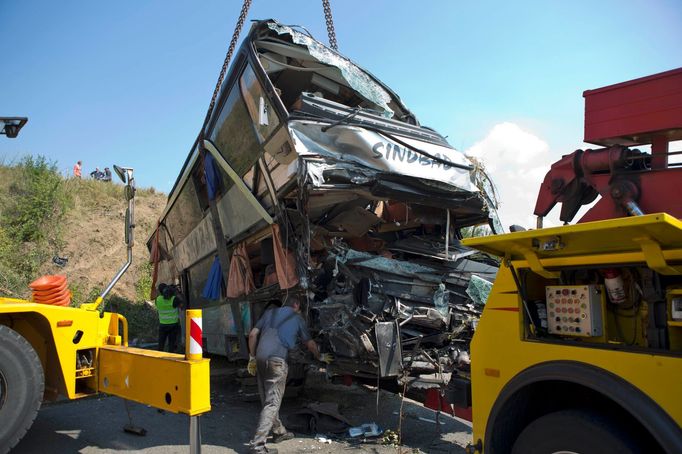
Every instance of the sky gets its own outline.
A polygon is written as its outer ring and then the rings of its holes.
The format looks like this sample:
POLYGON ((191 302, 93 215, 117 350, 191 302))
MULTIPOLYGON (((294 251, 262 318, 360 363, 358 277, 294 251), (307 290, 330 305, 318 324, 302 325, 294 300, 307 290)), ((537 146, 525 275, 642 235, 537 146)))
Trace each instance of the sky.
MULTIPOLYGON (((583 91, 660 72, 682 66, 682 0, 464 1, 331 0, 339 50, 392 88, 423 124, 435 128, 457 149, 482 159, 498 189, 502 224, 534 225, 532 214, 539 185, 551 163, 583 145, 583 91)), ((121 1, 117 2, 0 0, 0 41, 4 46, 0 63, 0 116, 28 116, 29 120, 17 139, 0 138, 0 163, 16 162, 26 154, 45 155, 65 173, 80 159, 85 173, 114 164, 134 167, 138 185, 169 192, 201 126, 242 4, 238 1, 121 1)), ((274 18, 286 24, 304 25, 319 41, 328 41, 321 0, 254 0, 248 19, 274 18)))

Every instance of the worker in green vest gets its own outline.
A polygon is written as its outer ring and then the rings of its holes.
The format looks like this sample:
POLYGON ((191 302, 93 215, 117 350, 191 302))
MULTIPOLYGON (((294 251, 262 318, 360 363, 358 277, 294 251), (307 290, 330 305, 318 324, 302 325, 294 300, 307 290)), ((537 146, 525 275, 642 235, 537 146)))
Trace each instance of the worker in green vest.
POLYGON ((165 344, 168 343, 168 352, 176 353, 178 337, 180 333, 179 310, 184 306, 184 302, 181 297, 177 294, 176 287, 162 283, 158 286, 159 294, 155 300, 155 304, 159 315, 159 320, 158 351, 165 351, 165 344))

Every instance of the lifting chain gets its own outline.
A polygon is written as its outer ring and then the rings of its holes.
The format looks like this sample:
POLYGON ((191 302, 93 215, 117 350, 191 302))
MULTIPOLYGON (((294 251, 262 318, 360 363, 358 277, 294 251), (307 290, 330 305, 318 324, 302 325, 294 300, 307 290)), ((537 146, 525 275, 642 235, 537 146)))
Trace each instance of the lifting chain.
MULTIPOLYGON (((250 8, 252 0, 244 0, 239 17, 236 24, 223 65, 221 69, 217 83, 212 96, 211 100, 204 122, 201 133, 203 133, 211 116, 221 87, 239 37, 250 8)), ((338 48, 331 9, 329 0, 322 0, 329 40, 330 47, 336 51, 338 48)))
POLYGON ((216 100, 223 82, 225 75, 233 54, 239 37, 245 21, 252 2, 252 0, 244 0, 239 17, 237 21, 221 71, 215 88, 212 97, 201 132, 202 135, 210 118, 215 105, 216 100))
POLYGON ((322 0, 327 28, 330 47, 338 52, 338 46, 334 26, 331 8, 329 0, 322 0))

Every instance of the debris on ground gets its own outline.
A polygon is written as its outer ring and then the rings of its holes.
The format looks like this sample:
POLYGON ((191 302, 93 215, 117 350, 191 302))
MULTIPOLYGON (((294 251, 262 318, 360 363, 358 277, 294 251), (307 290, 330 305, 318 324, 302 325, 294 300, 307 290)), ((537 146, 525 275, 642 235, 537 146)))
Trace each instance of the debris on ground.
POLYGON ((351 427, 348 432, 349 436, 353 438, 362 437, 366 437, 366 438, 379 436, 382 432, 379 428, 377 424, 373 422, 360 425, 361 426, 351 427))
POLYGON ((332 443, 332 439, 328 438, 324 435, 318 434, 315 435, 315 440, 320 442, 321 443, 330 444, 332 443))
POLYGON ((352 424, 339 412, 338 404, 331 402, 311 402, 304 405, 294 413, 287 415, 284 419, 285 426, 294 431, 299 433, 310 434, 322 433, 329 434, 338 434, 345 433, 352 424))

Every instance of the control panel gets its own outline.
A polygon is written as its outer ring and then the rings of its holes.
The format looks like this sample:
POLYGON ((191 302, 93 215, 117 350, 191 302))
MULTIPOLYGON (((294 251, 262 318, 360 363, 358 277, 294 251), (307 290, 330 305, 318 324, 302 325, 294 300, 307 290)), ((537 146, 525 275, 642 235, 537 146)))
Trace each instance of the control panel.
POLYGON ((563 286, 546 286, 547 317, 549 333, 564 336, 577 336, 590 337, 601 336, 603 331, 602 324, 602 307, 604 296, 603 286, 597 285, 567 285, 563 286))
POLYGON ((674 321, 682 321, 682 295, 678 294, 677 295, 673 294, 671 301, 671 309, 670 313, 671 317, 670 318, 674 321))

